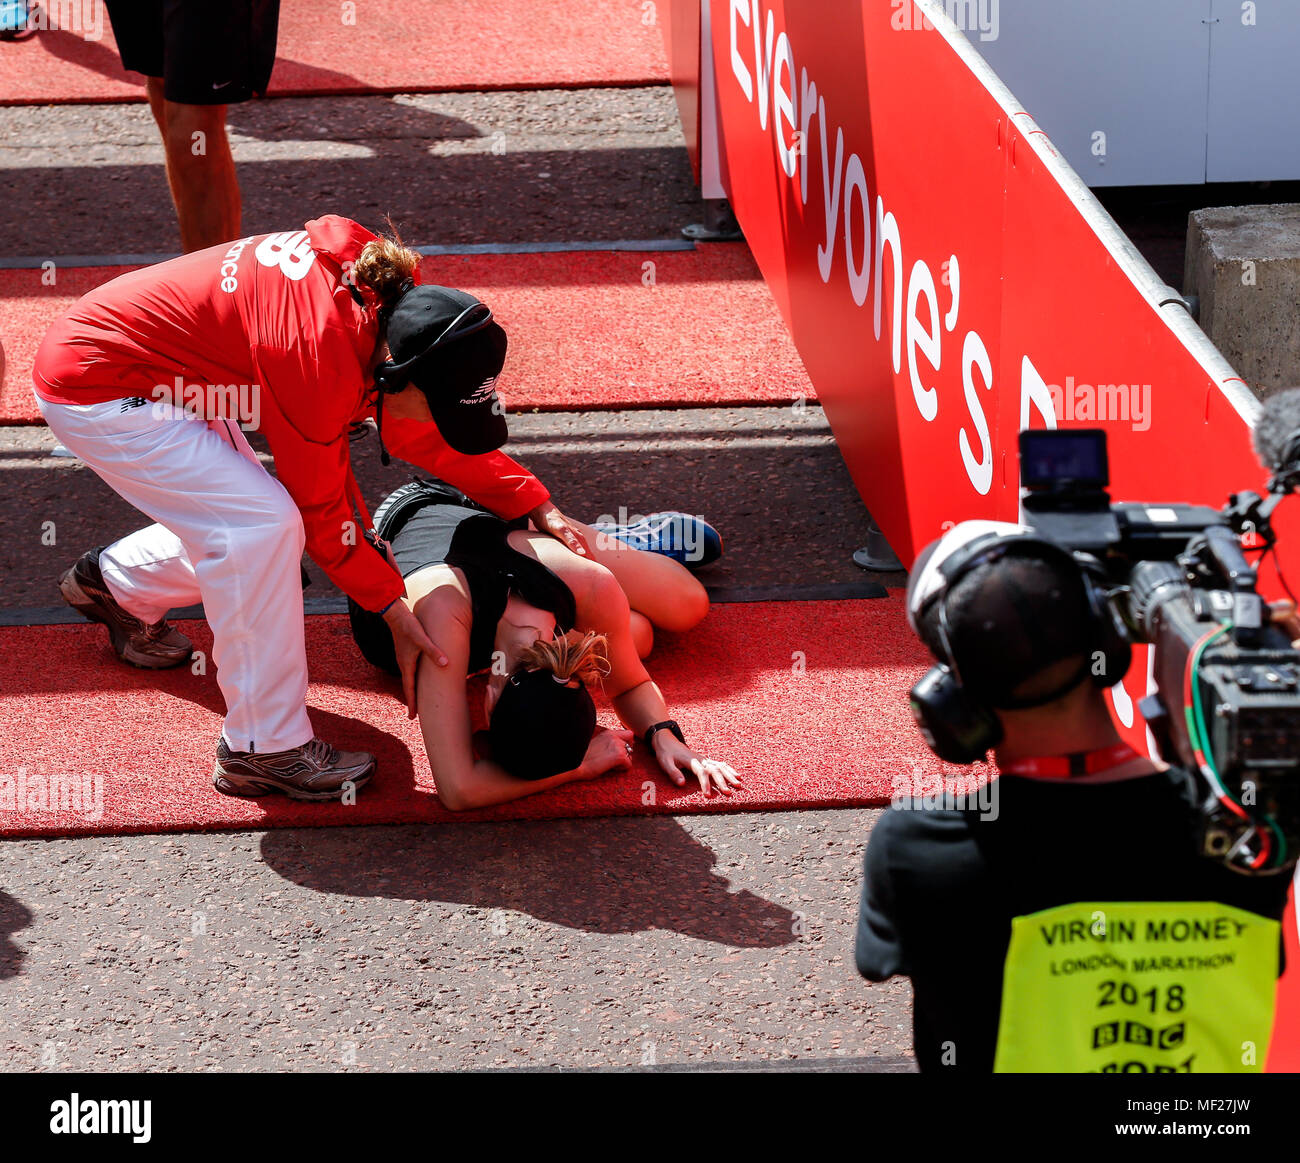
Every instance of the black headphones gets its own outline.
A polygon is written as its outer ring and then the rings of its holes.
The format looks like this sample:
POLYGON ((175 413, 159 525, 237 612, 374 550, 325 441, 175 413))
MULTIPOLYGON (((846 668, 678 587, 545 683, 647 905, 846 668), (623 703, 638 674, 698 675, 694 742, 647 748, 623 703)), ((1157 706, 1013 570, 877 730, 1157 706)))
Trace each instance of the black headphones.
MULTIPOLYGON (((1014 555, 1066 564, 1081 577, 1088 606, 1088 648, 1082 668, 1063 685, 1048 695, 1009 703, 1006 709, 1027 709, 1054 701, 1090 674, 1094 685, 1103 690, 1122 680, 1132 663, 1132 647, 1124 623, 1106 597, 1104 572, 1094 558, 1081 560, 1065 548, 1029 533, 1005 535, 983 534, 957 550, 937 568, 944 583, 938 594, 925 600, 913 619, 913 628, 918 629, 923 611, 936 599, 939 603, 938 634, 943 657, 910 691, 911 712, 930 749, 944 761, 966 766, 980 761, 1003 739, 1002 725, 993 708, 964 685, 952 649, 947 620, 947 595, 974 567, 1014 555), (1091 664, 1094 653, 1101 653, 1105 665, 1100 671, 1091 664)), ((925 569, 924 562, 916 575, 918 582, 925 569)))
POLYGON ((375 388, 380 395, 395 394, 409 386, 410 380, 407 374, 395 372, 396 366, 392 360, 388 359, 377 365, 373 373, 373 379, 375 388))
MULTIPOLYGON (((444 345, 473 334, 493 323, 493 313, 487 305, 464 293, 472 302, 455 304, 461 309, 431 338, 417 307, 415 324, 408 318, 403 321, 400 342, 403 347, 418 341, 420 349, 399 364, 390 349, 390 358, 379 363, 373 371, 374 383, 380 395, 399 393, 411 382, 411 370, 413 365, 444 345)), ((392 328, 393 317, 408 294, 417 288, 412 279, 403 282, 394 301, 377 312, 382 335, 387 336, 392 328)), ((443 288, 424 286, 421 291, 450 293, 443 288)))
MULTIPOLYGON (((415 280, 407 278, 400 286, 393 300, 377 312, 381 336, 389 336, 390 357, 378 363, 372 373, 375 390, 375 420, 382 464, 386 466, 392 462, 383 440, 383 402, 386 395, 402 392, 412 382, 412 368, 437 348, 481 330, 493 322, 491 309, 469 294, 435 286, 420 287, 425 294, 422 311, 417 303, 405 318, 399 317, 398 336, 393 336, 395 315, 416 288, 415 280), (441 328, 430 340, 427 315, 434 307, 426 300, 429 295, 441 297, 444 309, 449 298, 458 311, 447 321, 439 320, 432 325, 441 328), (418 350, 399 363, 394 355, 393 347, 405 348, 418 345, 418 350)), ((504 442, 504 424, 498 446, 504 442)), ((437 409, 430 399, 431 408, 437 409)))

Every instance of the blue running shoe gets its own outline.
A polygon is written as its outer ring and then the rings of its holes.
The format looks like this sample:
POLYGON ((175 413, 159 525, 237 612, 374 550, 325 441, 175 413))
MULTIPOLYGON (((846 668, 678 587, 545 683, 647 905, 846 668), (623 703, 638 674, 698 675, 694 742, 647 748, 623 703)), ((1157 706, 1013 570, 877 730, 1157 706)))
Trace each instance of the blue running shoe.
POLYGON ((36 30, 31 24, 28 0, 0 0, 0 40, 22 40, 34 35, 36 30))
POLYGON ((596 523, 592 526, 596 531, 640 550, 667 556, 693 570, 716 561, 723 553, 722 538, 715 528, 702 518, 681 512, 667 511, 648 515, 628 524, 596 523))

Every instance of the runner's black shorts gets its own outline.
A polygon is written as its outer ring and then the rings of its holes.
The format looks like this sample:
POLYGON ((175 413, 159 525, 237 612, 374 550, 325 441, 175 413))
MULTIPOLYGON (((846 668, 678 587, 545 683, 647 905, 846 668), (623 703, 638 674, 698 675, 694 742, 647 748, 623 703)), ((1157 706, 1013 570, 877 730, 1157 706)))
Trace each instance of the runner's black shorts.
POLYGON ((275 58, 280 0, 105 0, 124 68, 163 80, 165 100, 194 105, 221 105, 241 102, 266 91, 275 58))

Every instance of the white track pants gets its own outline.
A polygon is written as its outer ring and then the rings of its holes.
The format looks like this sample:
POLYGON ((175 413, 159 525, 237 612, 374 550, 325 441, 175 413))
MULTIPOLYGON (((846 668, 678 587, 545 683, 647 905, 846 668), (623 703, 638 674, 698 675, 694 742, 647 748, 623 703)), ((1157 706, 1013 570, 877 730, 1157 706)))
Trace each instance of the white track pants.
POLYGON ((114 543, 101 554, 100 566, 109 589, 124 610, 152 624, 170 609, 202 601, 214 637, 213 660, 227 709, 223 733, 232 750, 270 752, 301 746, 314 736, 305 706, 307 680, 300 561, 305 541, 301 516, 284 487, 264 470, 236 424, 191 418, 168 404, 148 403, 127 408, 128 400, 89 405, 39 404, 53 434, 131 504, 158 522, 114 543))

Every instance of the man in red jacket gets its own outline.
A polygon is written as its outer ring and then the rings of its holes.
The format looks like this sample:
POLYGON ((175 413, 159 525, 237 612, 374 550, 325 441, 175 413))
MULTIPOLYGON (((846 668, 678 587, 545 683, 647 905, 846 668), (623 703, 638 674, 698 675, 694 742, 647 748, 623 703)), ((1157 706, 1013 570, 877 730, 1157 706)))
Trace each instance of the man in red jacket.
POLYGON ((494 386, 505 356, 505 335, 484 305, 462 291, 417 285, 419 255, 346 219, 327 215, 297 231, 246 238, 121 276, 85 296, 49 330, 36 357, 33 377, 39 405, 54 435, 155 524, 83 556, 60 580, 64 599, 90 619, 106 624, 118 657, 139 667, 164 668, 188 661, 191 643, 164 620, 169 609, 202 601, 214 637, 213 656, 227 709, 213 780, 219 791, 243 796, 282 792, 298 799, 337 799, 366 783, 375 769, 372 755, 340 752, 314 735, 305 707, 307 674, 299 562, 304 547, 335 584, 365 609, 382 613, 394 634, 409 714, 414 715, 416 666, 422 652, 440 666, 446 661, 405 601, 405 582, 379 547, 366 542, 370 521, 350 470, 349 431, 376 415, 382 437, 397 455, 451 483, 506 520, 525 515, 580 554, 587 551, 579 530, 551 503, 545 486, 499 449, 507 434, 494 386), (261 430, 271 448, 278 480, 264 470, 240 429, 261 430))

